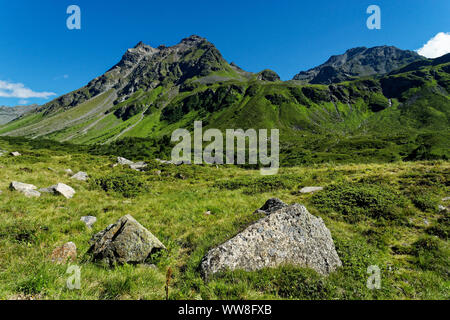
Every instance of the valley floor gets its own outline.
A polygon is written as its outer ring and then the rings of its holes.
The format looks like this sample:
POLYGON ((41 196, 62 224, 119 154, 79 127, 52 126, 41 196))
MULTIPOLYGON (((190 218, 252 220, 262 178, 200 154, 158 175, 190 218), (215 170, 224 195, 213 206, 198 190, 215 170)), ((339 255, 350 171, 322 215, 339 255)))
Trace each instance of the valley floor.
MULTIPOLYGON (((169 288, 169 299, 449 299, 449 224, 448 211, 438 210, 439 205, 450 206, 442 199, 449 196, 450 161, 400 162, 385 164, 356 164, 282 168, 277 176, 261 177, 258 171, 233 167, 161 165, 151 161, 148 172, 136 172, 121 166, 111 167, 117 158, 77 153, 42 150, 20 150, 21 157, 1 156, 0 164, 0 299, 165 299, 166 274, 169 267, 173 272, 169 288), (215 276, 208 282, 203 281, 198 270, 200 260, 209 249, 232 237, 250 223, 261 217, 252 213, 272 197, 277 197, 289 204, 303 203, 313 215, 320 216, 330 230, 344 267, 327 277, 323 277, 310 270, 288 266, 257 272, 229 272, 215 276), (128 265, 107 269, 84 260, 91 236, 129 213, 164 243, 169 250, 154 258, 153 266, 128 265), (78 255, 76 264, 81 267, 81 289, 67 289, 67 266, 53 264, 49 258, 54 248, 70 241, 76 243, 78 255), (45 194, 38 198, 26 198, 23 194, 8 190, 11 181, 30 183, 41 189, 62 181, 77 190, 73 200, 45 194), (367 267, 377 265, 381 271, 381 288, 372 290, 367 287, 367 267), (71 180, 64 170, 86 171, 91 178, 88 182, 71 180), (299 194, 297 190, 306 186, 324 186, 324 190, 314 194, 299 194), (98 219, 90 231, 79 218, 90 215, 98 219), (99 181, 120 182, 107 192, 99 187, 99 181)), ((7 151, 15 146, 1 145, 7 151)))

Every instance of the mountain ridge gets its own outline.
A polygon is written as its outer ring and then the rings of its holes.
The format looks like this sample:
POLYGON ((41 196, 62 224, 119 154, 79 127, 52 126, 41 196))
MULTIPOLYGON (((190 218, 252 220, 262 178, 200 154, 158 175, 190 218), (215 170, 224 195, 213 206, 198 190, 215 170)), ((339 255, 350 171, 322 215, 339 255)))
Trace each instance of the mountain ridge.
MULTIPOLYGON (((197 36, 190 36, 174 46, 153 48, 141 42, 127 51, 119 62, 104 74, 92 80, 84 87, 56 99, 41 107, 37 111, 0 127, 0 135, 40 138, 80 144, 111 144, 118 140, 131 138, 162 139, 178 128, 192 129, 193 120, 202 120, 205 127, 222 129, 233 128, 279 128, 283 144, 300 154, 317 148, 304 140, 305 135, 312 141, 326 137, 336 145, 354 137, 366 137, 370 140, 384 132, 386 142, 379 144, 389 149, 383 157, 406 157, 424 142, 423 134, 432 133, 433 140, 424 152, 435 157, 447 157, 449 152, 444 137, 448 135, 450 104, 449 64, 445 58, 416 60, 403 68, 403 72, 363 77, 339 83, 325 84, 310 84, 303 81, 281 81, 276 73, 270 70, 264 70, 258 73, 250 73, 226 61, 216 47, 205 39, 197 36), (397 134, 411 136, 408 147, 393 142, 397 134)), ((355 57, 368 49, 361 47, 348 50, 348 56, 355 57)), ((336 147, 331 145, 323 151, 328 152, 336 147)), ((330 60, 339 63, 339 56, 330 60)), ((321 145, 329 144, 321 140, 321 145)))
POLYGON ((384 45, 369 48, 365 47, 358 47, 347 50, 344 54, 331 56, 325 63, 306 71, 302 71, 294 76, 293 80, 303 81, 313 84, 329 84, 352 80, 356 78, 361 77, 386 74, 403 66, 418 60, 426 59, 413 51, 399 49, 393 46, 384 45))

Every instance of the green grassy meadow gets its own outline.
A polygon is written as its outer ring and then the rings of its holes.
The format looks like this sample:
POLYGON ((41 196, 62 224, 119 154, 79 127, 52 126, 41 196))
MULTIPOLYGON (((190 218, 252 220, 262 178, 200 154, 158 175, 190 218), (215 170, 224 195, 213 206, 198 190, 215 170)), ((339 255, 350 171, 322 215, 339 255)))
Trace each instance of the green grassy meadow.
POLYGON ((117 161, 113 155, 93 155, 83 150, 33 148, 0 139, 0 149, 22 152, 20 157, 1 156, 0 162, 0 299, 165 299, 166 274, 169 268, 173 271, 169 286, 169 299, 449 299, 449 222, 448 213, 437 210, 442 198, 449 196, 450 161, 440 160, 411 162, 395 161, 390 163, 342 164, 326 163, 281 168, 278 175, 263 177, 258 171, 230 166, 182 166, 162 165, 147 157, 150 166, 146 172, 136 172, 121 166, 111 167, 117 161), (255 272, 236 271, 216 275, 207 283, 201 278, 198 267, 203 255, 211 248, 227 240, 261 217, 252 213, 272 197, 277 197, 289 204, 303 203, 312 214, 321 217, 330 230, 343 266, 328 277, 323 277, 311 270, 287 266, 255 272), (130 214, 164 243, 168 250, 152 258, 153 267, 146 265, 125 265, 110 269, 87 261, 85 254, 91 237, 126 214, 130 214), (81 269, 81 289, 72 291, 66 287, 68 265, 54 265, 49 258, 54 248, 72 240, 77 246, 78 257, 76 263, 81 269), (10 181, 30 183, 42 188, 60 182, 73 186, 77 193, 71 200, 47 194, 31 199, 8 189, 10 181), (367 267, 377 265, 381 271, 381 289, 367 289, 367 267), (64 170, 86 171, 91 178, 86 182, 71 180, 64 170), (303 186, 324 186, 324 190, 314 194, 302 195, 297 192, 303 186), (80 216, 95 215, 98 220, 90 231, 80 220, 80 216), (111 186, 105 191, 102 182, 111 186))

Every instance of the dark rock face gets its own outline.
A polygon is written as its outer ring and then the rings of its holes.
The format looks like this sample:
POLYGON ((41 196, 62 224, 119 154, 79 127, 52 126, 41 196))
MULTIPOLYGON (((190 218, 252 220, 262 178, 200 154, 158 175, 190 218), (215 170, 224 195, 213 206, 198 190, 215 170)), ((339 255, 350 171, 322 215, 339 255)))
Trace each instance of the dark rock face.
POLYGON ((258 80, 274 82, 277 81, 281 81, 281 79, 277 73, 271 70, 267 69, 266 69, 257 74, 257 78, 258 80))
POLYGON ((380 46, 378 47, 368 48, 362 47, 351 49, 347 51, 342 55, 332 56, 328 61, 321 65, 307 71, 303 71, 296 75, 293 80, 299 80, 314 84, 327 84, 336 83, 353 79, 359 77, 375 75, 380 75, 388 73, 410 63, 421 60, 425 60, 425 58, 412 51, 403 50, 390 46, 380 46))
POLYGON ((130 215, 126 215, 118 220, 115 224, 109 226, 104 230, 93 236, 88 254, 92 256, 92 261, 98 261, 109 266, 120 265, 126 263, 134 264, 143 263, 147 260, 152 253, 159 250, 166 249, 164 245, 149 231, 145 228, 130 215))
POLYGON ((254 271, 264 268, 288 265, 311 268, 324 275, 328 275, 342 265, 335 249, 334 243, 330 232, 321 219, 311 215, 305 207, 298 204, 282 208, 259 220, 234 237, 223 244, 209 251, 202 260, 200 267, 203 277, 207 279, 210 275, 227 270, 239 270, 254 271))

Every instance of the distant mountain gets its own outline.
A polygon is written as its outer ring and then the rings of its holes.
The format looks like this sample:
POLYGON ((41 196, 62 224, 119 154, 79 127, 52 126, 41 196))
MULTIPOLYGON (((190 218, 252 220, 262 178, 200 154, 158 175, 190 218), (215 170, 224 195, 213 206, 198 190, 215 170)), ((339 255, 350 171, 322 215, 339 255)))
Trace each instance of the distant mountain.
MULTIPOLYGON (((440 158, 450 158, 450 63, 447 58, 425 59, 410 51, 404 51, 392 47, 360 48, 347 51, 346 55, 333 57, 328 63, 339 75, 350 81, 328 84, 310 84, 305 81, 282 81, 275 72, 267 69, 257 73, 246 72, 235 64, 226 62, 217 48, 204 38, 192 36, 171 47, 160 46, 156 48, 140 43, 126 52, 120 62, 101 76, 91 81, 84 87, 53 100, 30 113, 0 127, 0 135, 50 139, 81 144, 110 145, 117 141, 119 151, 124 149, 119 140, 126 138, 162 139, 168 147, 167 139, 176 128, 192 129, 194 120, 202 120, 205 128, 279 129, 284 153, 293 161, 333 161, 368 157, 386 160, 440 158), (338 65, 352 71, 352 75, 338 71, 338 65)), ((314 82, 324 72, 320 71, 310 81, 314 82)), ((133 144, 127 148, 135 150, 133 144)))
POLYGON ((361 77, 386 74, 394 70, 416 61, 424 60, 425 58, 413 51, 402 50, 392 46, 380 46, 371 48, 360 47, 347 50, 344 54, 340 55, 332 56, 328 61, 321 65, 307 71, 303 71, 296 75, 293 79, 302 81, 313 84, 326 84, 337 83, 350 80, 361 77))
POLYGON ((25 113, 33 111, 37 109, 38 105, 34 104, 35 105, 21 106, 10 107, 4 106, 0 106, 0 125, 2 125, 14 120, 25 114, 25 113))
POLYGON ((101 76, 91 81, 84 87, 61 97, 43 106, 42 109, 47 113, 51 113, 60 109, 68 109, 84 102, 104 92, 113 91, 113 103, 117 104, 128 99, 137 92, 148 92, 160 86, 173 89, 177 91, 189 80, 209 76, 201 81, 205 83, 244 78, 250 74, 227 63, 214 45, 202 37, 194 35, 184 39, 177 45, 170 47, 162 45, 155 48, 140 42, 124 54, 121 61, 101 76))

